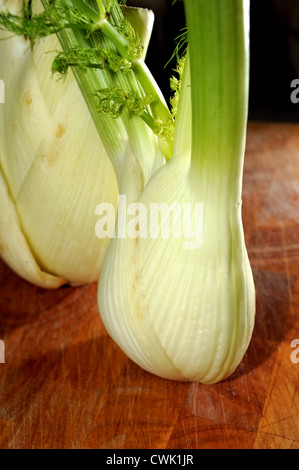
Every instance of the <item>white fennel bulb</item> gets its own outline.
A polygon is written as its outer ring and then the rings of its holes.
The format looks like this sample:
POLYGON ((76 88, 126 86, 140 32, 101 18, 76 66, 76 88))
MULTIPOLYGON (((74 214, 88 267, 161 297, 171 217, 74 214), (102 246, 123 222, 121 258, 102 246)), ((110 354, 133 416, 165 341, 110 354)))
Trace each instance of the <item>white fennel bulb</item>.
MULTIPOLYGON (((72 72, 62 81, 51 73, 51 66, 54 56, 62 48, 55 34, 36 40, 33 45, 22 36, 16 36, 9 32, 0 31, 0 77, 5 86, 5 103, 0 105, 0 188, 1 200, 0 223, 0 257, 21 277, 41 287, 53 288, 65 284, 79 284, 97 281, 110 239, 99 239, 95 233, 96 216, 95 211, 98 204, 104 201, 117 209, 118 187, 115 169, 109 157, 121 160, 127 144, 127 136, 122 127, 111 119, 115 132, 111 139, 109 156, 72 72)), ((129 19, 132 14, 134 23, 139 30, 144 42, 143 55, 145 55, 152 27, 153 18, 151 12, 144 13, 140 10, 126 8, 126 14, 129 19)), ((0 9, 5 12, 8 8, 13 14, 22 14, 23 0, 1 0, 0 9)), ((43 11, 41 6, 33 2, 36 11, 43 11)))
POLYGON ((178 108, 172 159, 161 168, 143 185, 127 175, 120 187, 121 194, 127 194, 127 204, 135 203, 129 210, 121 228, 116 227, 116 235, 108 249, 99 282, 98 295, 99 311, 109 334, 129 357, 147 371, 168 379, 214 383, 224 379, 234 371, 246 352, 254 326, 255 306, 255 292, 252 273, 245 244, 241 214, 241 190, 247 114, 248 82, 248 8, 247 2, 231 0, 192 1, 186 0, 185 5, 189 38, 188 50, 185 62, 178 108), (158 207, 164 212, 164 218, 152 217, 152 210, 158 207), (131 223, 135 223, 135 233, 129 230, 131 223), (176 207, 176 216, 171 215, 176 207))

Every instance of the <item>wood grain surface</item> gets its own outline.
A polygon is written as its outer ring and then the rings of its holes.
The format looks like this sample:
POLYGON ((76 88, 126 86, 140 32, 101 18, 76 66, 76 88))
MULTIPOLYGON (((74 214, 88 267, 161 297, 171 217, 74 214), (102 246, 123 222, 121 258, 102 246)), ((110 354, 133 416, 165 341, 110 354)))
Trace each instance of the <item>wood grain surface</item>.
POLYGON ((256 323, 250 347, 236 372, 226 380, 216 385, 204 385, 163 380, 144 371, 127 359, 106 333, 99 317, 96 300, 96 285, 47 291, 28 284, 13 273, 2 263, 0 267, 0 336, 5 346, 5 363, 0 363, 0 447, 4 449, 52 448, 149 449, 256 448, 299 449, 299 363, 291 360, 292 351, 299 360, 299 356, 291 345, 291 341, 299 338, 299 125, 249 123, 244 174, 243 203, 243 217, 247 246, 254 273, 257 295, 256 323))

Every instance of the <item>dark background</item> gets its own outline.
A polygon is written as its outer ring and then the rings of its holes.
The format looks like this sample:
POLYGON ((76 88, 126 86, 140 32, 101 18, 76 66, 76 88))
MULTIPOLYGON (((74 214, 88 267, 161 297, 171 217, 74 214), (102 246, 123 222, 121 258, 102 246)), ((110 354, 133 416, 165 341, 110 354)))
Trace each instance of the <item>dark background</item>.
MULTIPOLYGON (((291 122, 299 122, 299 105, 291 102, 290 96, 293 89, 290 85, 293 79, 299 79, 299 0, 251 0, 250 7, 250 77, 249 120, 291 122)), ((169 78, 175 65, 174 60, 166 66, 174 49, 175 40, 185 25, 184 9, 182 1, 177 1, 173 4, 172 0, 128 0, 127 5, 144 7, 152 9, 155 14, 155 21, 153 33, 146 61, 167 99, 169 95, 169 78), (161 52, 157 57, 157 50, 161 52)))

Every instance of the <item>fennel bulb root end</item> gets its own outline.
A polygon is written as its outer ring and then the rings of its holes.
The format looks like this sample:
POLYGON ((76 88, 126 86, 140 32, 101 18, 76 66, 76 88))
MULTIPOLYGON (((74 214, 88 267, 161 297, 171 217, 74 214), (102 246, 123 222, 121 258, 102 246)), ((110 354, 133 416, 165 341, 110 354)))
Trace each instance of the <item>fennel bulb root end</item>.
MULTIPOLYGON (((232 204, 229 209, 224 204, 221 208, 207 201, 203 206, 203 230, 201 247, 193 249, 186 249, 186 243, 191 243, 188 237, 175 237, 175 226, 169 224, 169 237, 145 237, 113 239, 108 249, 98 286, 98 302, 100 315, 109 334, 130 359, 149 372, 167 379, 205 383, 215 383, 231 375, 241 361, 247 349, 253 330, 255 311, 255 291, 251 269, 244 241, 240 204, 232 204)), ((150 225, 153 200, 161 207, 180 208, 182 213, 187 204, 191 207, 191 220, 194 224, 196 202, 204 200, 201 191, 195 187, 187 167, 182 169, 181 162, 173 160, 162 167, 154 174, 139 197, 138 202, 146 209, 147 227, 154 228, 150 225)), ((161 233, 161 225, 158 221, 157 230, 153 233, 161 233)), ((141 215, 139 222, 139 229, 144 221, 141 215)))

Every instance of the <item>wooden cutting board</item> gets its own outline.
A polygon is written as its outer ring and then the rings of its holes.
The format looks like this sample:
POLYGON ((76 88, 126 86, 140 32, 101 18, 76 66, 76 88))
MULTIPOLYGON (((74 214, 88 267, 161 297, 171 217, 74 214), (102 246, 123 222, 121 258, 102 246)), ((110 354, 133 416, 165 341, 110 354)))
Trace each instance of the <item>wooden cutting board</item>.
POLYGON ((238 448, 299 448, 299 353, 291 345, 292 340, 299 339, 299 125, 249 123, 244 175, 243 206, 243 219, 248 250, 254 273, 257 293, 257 309, 255 330, 248 352, 237 370, 229 379, 214 385, 204 385, 163 380, 144 371, 127 359, 106 333, 99 317, 96 300, 96 285, 47 291, 28 284, 10 271, 4 264, 0 264, 0 336, 5 346, 5 363, 0 365, 0 448, 44 448, 165 449, 238 448))

